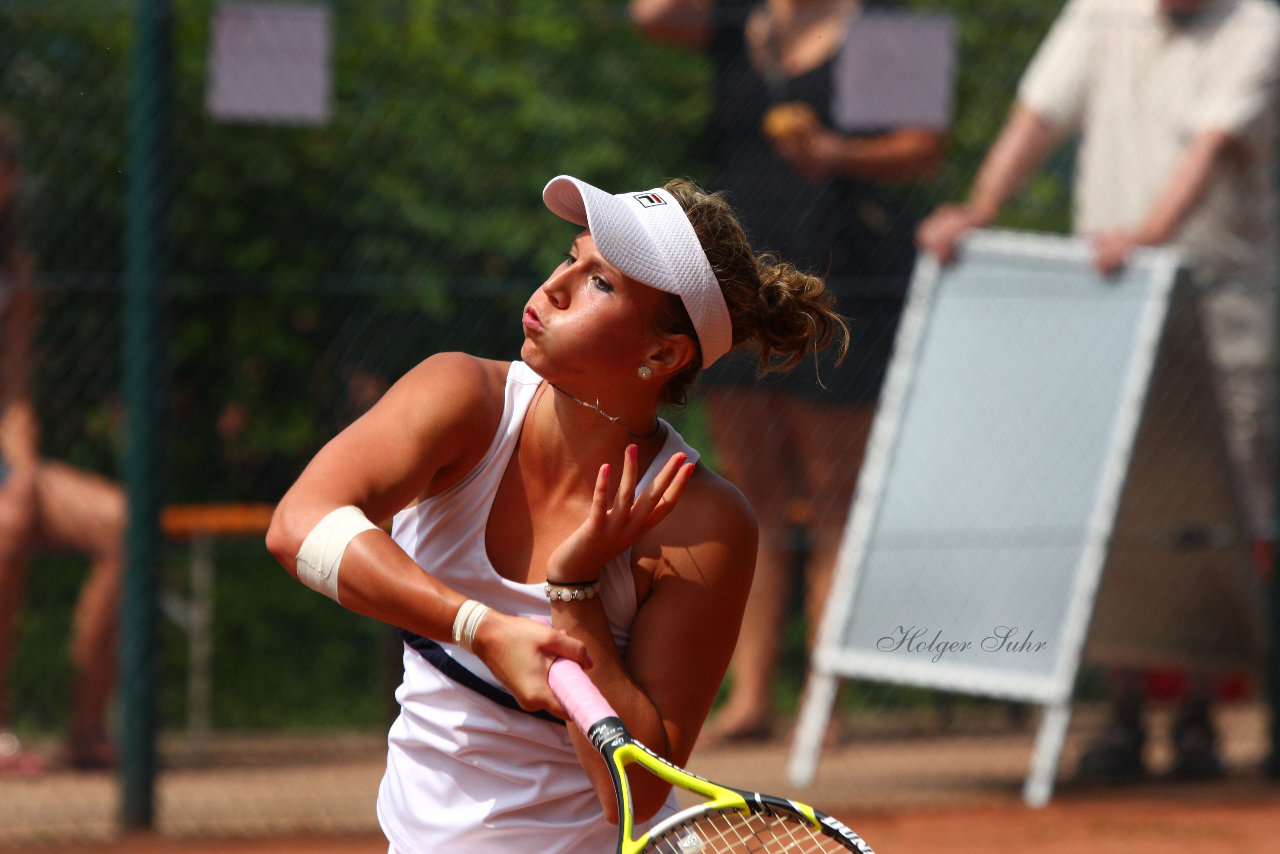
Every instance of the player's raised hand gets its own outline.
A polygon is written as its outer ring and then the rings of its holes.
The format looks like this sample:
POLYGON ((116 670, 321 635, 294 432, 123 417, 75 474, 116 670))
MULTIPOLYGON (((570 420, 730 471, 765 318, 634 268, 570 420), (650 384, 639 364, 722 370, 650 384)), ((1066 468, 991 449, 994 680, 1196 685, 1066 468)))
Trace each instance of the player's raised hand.
POLYGON ((637 495, 635 491, 639 477, 636 445, 629 445, 625 451, 621 476, 614 491, 609 488, 611 468, 608 464, 601 466, 597 475, 591 507, 585 520, 552 554, 547 567, 548 580, 563 584, 584 583, 598 578, 601 567, 633 545, 667 516, 679 500, 695 468, 683 453, 674 453, 649 486, 637 495))

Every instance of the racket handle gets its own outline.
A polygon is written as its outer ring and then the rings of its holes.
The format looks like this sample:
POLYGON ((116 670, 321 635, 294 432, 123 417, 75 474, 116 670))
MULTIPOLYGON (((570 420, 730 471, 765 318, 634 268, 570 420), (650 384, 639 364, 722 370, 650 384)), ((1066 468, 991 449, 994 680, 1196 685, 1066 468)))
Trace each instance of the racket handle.
POLYGON ((577 663, 567 658, 557 658, 549 668, 548 683, 553 693, 564 707, 576 725, 585 733, 600 720, 610 717, 618 717, 616 712, 577 663))

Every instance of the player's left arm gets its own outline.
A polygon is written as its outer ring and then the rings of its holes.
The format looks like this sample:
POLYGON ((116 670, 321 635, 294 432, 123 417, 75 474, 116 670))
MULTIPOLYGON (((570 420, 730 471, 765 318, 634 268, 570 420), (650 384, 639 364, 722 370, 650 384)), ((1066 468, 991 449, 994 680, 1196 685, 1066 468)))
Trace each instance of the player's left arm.
POLYGON ((665 731, 666 759, 684 766, 714 701, 736 645, 745 606, 752 583, 757 555, 758 525, 753 509, 736 487, 705 468, 699 490, 690 489, 681 513, 658 541, 634 552, 650 582, 634 622, 625 662, 660 711, 665 731))
MULTIPOLYGON (((717 475, 700 467, 689 481, 674 511, 631 549, 639 605, 624 655, 612 643, 600 644, 599 637, 607 637, 602 608, 576 604, 562 609, 555 624, 587 642, 594 665, 589 674, 637 739, 679 766, 685 763, 716 695, 734 649, 754 569, 758 533, 754 513, 737 489, 717 475)), ((575 730, 577 751, 598 793, 607 817, 616 821, 613 785, 594 748, 575 730)), ((651 775, 641 774, 631 781, 636 820, 645 821, 660 808, 671 787, 651 775)))

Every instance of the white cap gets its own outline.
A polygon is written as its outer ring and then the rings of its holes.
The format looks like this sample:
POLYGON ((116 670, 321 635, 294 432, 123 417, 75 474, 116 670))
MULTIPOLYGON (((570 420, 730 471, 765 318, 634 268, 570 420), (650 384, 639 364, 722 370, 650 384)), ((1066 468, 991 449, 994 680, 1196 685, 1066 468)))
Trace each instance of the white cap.
POLYGON ((679 296, 696 330, 704 369, 732 348, 732 324, 723 294, 693 227, 679 202, 663 188, 613 195, 573 177, 564 175, 552 179, 543 190, 543 200, 550 210, 565 219, 588 228, 602 256, 629 277, 654 288, 679 296))

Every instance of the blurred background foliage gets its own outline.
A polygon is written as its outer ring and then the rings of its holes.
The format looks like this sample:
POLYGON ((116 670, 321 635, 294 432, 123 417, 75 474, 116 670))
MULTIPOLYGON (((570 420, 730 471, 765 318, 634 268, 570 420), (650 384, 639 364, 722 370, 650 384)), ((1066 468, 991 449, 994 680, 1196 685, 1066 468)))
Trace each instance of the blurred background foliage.
MULTIPOLYGON (((702 53, 649 43, 630 26, 624 0, 331 0, 334 91, 331 120, 320 127, 223 123, 205 111, 214 0, 174 0, 170 275, 164 312, 172 397, 163 494, 167 502, 274 501, 323 442, 369 404, 393 378, 433 351, 460 349, 507 359, 517 354, 522 303, 564 252, 574 229, 543 209, 539 191, 549 178, 565 171, 607 188, 649 187, 678 174, 709 182, 702 132, 710 104, 711 68, 702 53)), ((37 258, 44 324, 38 339, 38 397, 47 454, 119 477, 119 363, 126 141, 133 6, 125 0, 0 0, 0 108, 21 131, 28 238, 37 258)), ((248 726, 279 723, 320 685, 333 683, 332 703, 310 702, 313 725, 347 715, 366 722, 381 717, 381 690, 384 632, 316 597, 301 596, 255 541, 230 546, 235 571, 219 572, 215 723, 248 726)), ((947 166, 936 181, 917 190, 931 202, 961 198, 1010 105, 1018 76, 1062 3, 1057 0, 919 0, 905 6, 955 15, 960 35, 956 106, 947 166)), ((75 572, 35 573, 14 691, 29 725, 55 725, 66 715, 63 637, 75 572)), ((1066 156, 1007 211, 1001 224, 1055 230, 1066 228, 1066 156)), ((168 682, 166 719, 181 715, 181 683, 168 682)), ((165 643, 168 670, 184 667, 181 643, 165 643)), ((683 414, 681 428, 698 438, 697 408, 683 414)), ((174 551, 172 575, 181 579, 182 552, 174 551)))
MULTIPOLYGON (((539 192, 548 177, 567 171, 606 187, 650 186, 679 173, 708 182, 701 133, 710 100, 710 70, 703 54, 645 42, 628 24, 621 0, 523 0, 519 3, 446 0, 334 0, 333 119, 323 127, 226 124, 204 110, 213 0, 175 0, 170 322, 175 417, 183 427, 171 437, 171 500, 272 499, 334 426, 324 415, 342 406, 337 364, 357 359, 384 378, 398 374, 429 352, 465 346, 510 357, 519 338, 512 312, 562 253, 567 227, 542 211, 539 192), (421 311, 423 325, 386 329, 377 319, 379 304, 398 317, 410 306, 421 311), (478 296, 487 298, 492 317, 462 329, 457 314, 478 296), (373 293, 373 310, 351 315, 373 293)), ((89 344, 117 337, 125 184, 123 166, 132 5, 122 0, 0 0, 0 104, 23 133, 30 238, 47 285, 46 313, 77 316, 81 330, 44 348, 41 363, 49 384, 84 386, 87 417, 44 419, 70 426, 47 437, 52 452, 105 471, 115 468, 118 424, 112 366, 74 364, 89 344)), ((1057 0, 935 0, 907 5, 956 15, 961 37, 956 116, 947 168, 927 191, 944 200, 961 196, 1008 108, 1019 71, 1059 6, 1057 0)), ((1052 228, 1064 226, 1065 157, 1007 212, 1005 222, 1052 228)))

